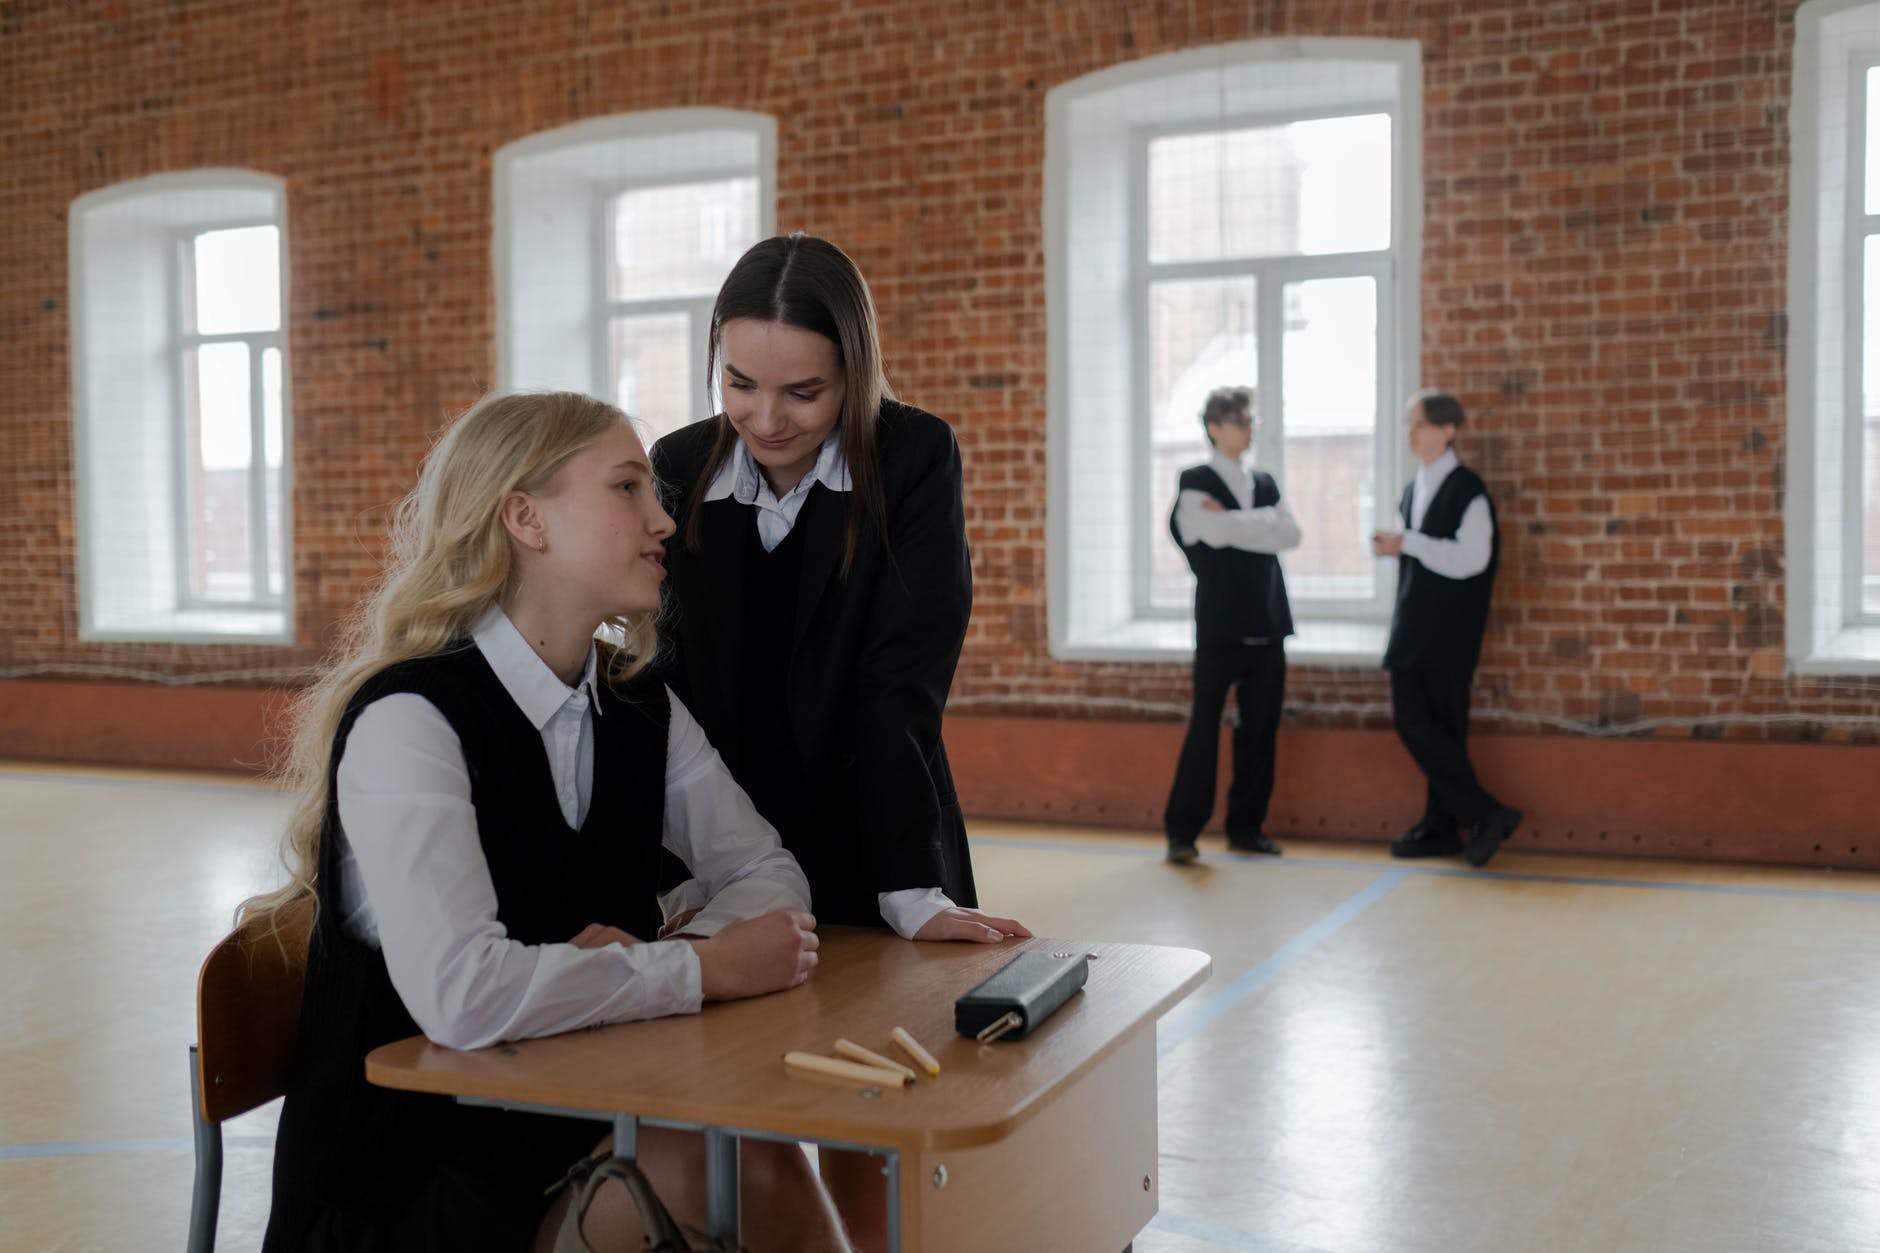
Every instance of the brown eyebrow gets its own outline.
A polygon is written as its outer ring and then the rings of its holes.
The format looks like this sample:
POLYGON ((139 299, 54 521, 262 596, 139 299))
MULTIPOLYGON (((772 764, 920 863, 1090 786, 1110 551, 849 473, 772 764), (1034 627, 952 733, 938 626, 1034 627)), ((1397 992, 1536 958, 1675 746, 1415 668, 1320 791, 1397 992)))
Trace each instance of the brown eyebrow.
MULTIPOLYGON (((783 385, 785 390, 805 390, 812 387, 826 385, 828 380, 820 376, 816 376, 783 385)), ((727 371, 742 381, 751 382, 755 381, 727 360, 724 364, 727 371)))

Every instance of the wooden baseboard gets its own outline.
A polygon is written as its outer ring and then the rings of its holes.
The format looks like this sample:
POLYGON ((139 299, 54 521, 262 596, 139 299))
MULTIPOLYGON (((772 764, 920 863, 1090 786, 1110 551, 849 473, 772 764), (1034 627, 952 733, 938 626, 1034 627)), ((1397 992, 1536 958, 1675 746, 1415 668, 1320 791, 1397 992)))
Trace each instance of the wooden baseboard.
MULTIPOLYGON (((1484 787, 1528 816, 1510 847, 1570 852, 1880 869, 1880 747, 1496 735, 1475 740, 1471 754, 1484 787)), ((948 716, 945 734, 959 793, 970 815, 1157 830, 1185 728, 1178 724, 948 716)), ((1385 841, 1409 825, 1423 810, 1423 780, 1393 734, 1379 731, 1282 729, 1268 830, 1277 837, 1385 841)), ((1224 730, 1219 780, 1223 796, 1231 768, 1224 730)))
MULTIPOLYGON (((1542 850, 1880 869, 1880 747, 1527 736, 1479 737, 1472 750, 1484 786, 1528 815, 1513 846, 1542 850)), ((0 682, 0 758, 257 773, 267 765, 287 696, 279 690, 17 680, 0 682)), ((968 816, 1157 830, 1184 728, 1176 723, 1030 719, 957 715, 946 718, 947 746, 968 816)), ((1422 779, 1392 734, 1378 731, 1284 729, 1279 736, 1277 784, 1267 827, 1277 837, 1388 840, 1422 810, 1422 779)), ((1228 780, 1227 733, 1223 732, 1221 788, 1228 780)))

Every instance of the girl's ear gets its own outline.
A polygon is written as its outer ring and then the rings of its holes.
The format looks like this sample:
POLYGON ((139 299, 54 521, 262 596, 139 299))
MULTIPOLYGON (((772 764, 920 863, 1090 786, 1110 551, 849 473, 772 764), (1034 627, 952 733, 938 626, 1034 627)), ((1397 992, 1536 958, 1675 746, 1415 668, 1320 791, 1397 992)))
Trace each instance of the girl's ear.
POLYGON ((545 551, 547 542, 544 522, 535 500, 530 494, 517 489, 505 497, 499 509, 499 514, 506 530, 522 548, 537 551, 545 551))

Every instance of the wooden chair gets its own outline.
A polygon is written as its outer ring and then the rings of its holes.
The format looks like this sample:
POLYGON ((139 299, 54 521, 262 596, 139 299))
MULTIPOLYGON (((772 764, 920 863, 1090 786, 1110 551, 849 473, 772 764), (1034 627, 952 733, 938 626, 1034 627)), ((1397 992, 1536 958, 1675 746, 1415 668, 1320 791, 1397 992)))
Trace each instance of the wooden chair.
POLYGON ((283 1095, 297 1032, 313 912, 313 897, 307 897, 283 911, 278 932, 252 926, 238 928, 215 946, 202 965, 198 990, 198 1042, 189 1049, 196 1168, 187 1248, 190 1253, 213 1253, 219 1206, 222 1165, 221 1123, 283 1095))

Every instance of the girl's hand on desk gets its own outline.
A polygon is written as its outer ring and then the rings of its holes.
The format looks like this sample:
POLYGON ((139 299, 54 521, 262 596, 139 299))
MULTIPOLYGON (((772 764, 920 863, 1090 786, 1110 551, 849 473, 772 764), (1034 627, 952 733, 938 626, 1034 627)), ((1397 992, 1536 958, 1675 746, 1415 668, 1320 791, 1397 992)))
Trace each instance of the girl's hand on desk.
POLYGON ((1016 920, 991 916, 975 909, 951 907, 935 915, 916 932, 913 939, 924 941, 960 941, 996 943, 1010 936, 1029 938, 1033 933, 1016 920))
POLYGON ((808 912, 781 910, 729 924, 711 938, 691 941, 700 961, 701 992, 705 1000, 726 1000, 760 995, 804 983, 817 963, 818 937, 814 934, 815 920, 808 912))
POLYGON ((643 943, 638 938, 617 928, 601 924, 590 924, 569 942, 575 947, 591 949, 603 947, 609 944, 618 944, 624 947, 643 943))

